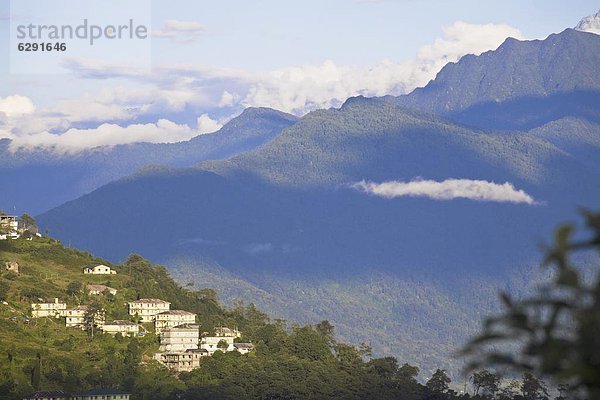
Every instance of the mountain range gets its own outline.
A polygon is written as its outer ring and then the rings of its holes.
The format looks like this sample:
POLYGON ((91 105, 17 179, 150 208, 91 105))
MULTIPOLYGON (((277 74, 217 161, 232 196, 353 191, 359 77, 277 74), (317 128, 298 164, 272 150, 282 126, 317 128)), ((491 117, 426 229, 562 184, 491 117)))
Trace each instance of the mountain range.
POLYGON ((188 141, 175 143, 137 143, 113 146, 105 146, 74 152, 66 152, 59 148, 40 147, 32 148, 26 147, 12 148, 10 139, 0 139, 0 184, 6 187, 11 186, 13 190, 0 192, 0 204, 25 210, 31 213, 40 213, 91 191, 109 182, 127 175, 150 165, 164 165, 178 167, 190 166, 202 160, 211 159, 224 159, 256 148, 271 140, 283 129, 294 123, 297 118, 289 114, 265 108, 248 108, 240 115, 230 121, 215 133, 196 136, 188 141))
MULTIPOLYGON (((168 266, 183 281, 220 290, 228 298, 256 302, 274 315, 304 321, 330 319, 343 339, 369 342, 377 354, 393 354, 424 367, 444 365, 455 370, 458 364, 449 356, 478 326, 481 316, 494 309, 493 293, 501 286, 517 294, 532 284, 532 266, 537 265, 539 245, 558 222, 574 218, 578 207, 595 207, 600 199, 600 36, 570 29, 541 41, 508 40, 496 50, 477 56, 464 56, 458 63, 446 65, 429 85, 406 96, 377 98, 351 97, 341 108, 315 111, 299 119, 269 110, 260 110, 262 117, 250 124, 261 138, 259 146, 243 141, 208 152, 185 144, 171 146, 186 154, 160 167, 146 168, 39 215, 39 224, 62 241, 115 261, 134 251, 168 266), (490 200, 483 194, 489 186, 527 201, 490 200), (415 184, 444 189, 436 192, 414 192, 415 184), (460 193, 457 183, 471 191, 469 196, 460 193), (386 182, 393 192, 376 191, 386 182)), ((157 145, 133 145, 164 152, 157 145)), ((243 122, 256 111, 248 111, 240 117, 243 122)), ((144 165, 143 160, 129 169, 144 165)), ((234 132, 247 132, 243 126, 234 132)))

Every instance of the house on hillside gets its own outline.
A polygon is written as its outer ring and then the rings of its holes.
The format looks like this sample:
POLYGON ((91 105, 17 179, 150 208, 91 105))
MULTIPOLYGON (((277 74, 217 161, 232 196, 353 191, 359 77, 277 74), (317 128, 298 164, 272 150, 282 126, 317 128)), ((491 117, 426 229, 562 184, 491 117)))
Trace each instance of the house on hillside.
POLYGON ((108 333, 112 335, 119 333, 124 336, 129 335, 134 335, 138 334, 139 330, 139 326, 135 323, 130 321, 120 320, 115 320, 111 322, 105 322, 100 328, 104 333, 108 333))
POLYGON ((254 350, 255 346, 251 343, 233 343, 234 352, 235 351, 237 351, 242 354, 246 354, 254 350))
POLYGON ((65 318, 65 323, 66 327, 73 327, 84 328, 85 324, 85 316, 88 311, 89 307, 86 305, 81 305, 71 309, 60 310, 60 316, 65 318))
POLYGON ((208 351, 209 355, 212 356, 216 350, 220 350, 224 352, 235 351, 234 342, 235 339, 241 336, 240 332, 236 329, 232 329, 225 327, 219 327, 215 329, 215 336, 203 336, 200 341, 200 348, 208 351), (226 344, 226 347, 219 347, 220 342, 222 346, 226 344))
POLYGON ((94 389, 86 391, 75 394, 72 398, 74 400, 129 400, 131 395, 129 393, 114 389, 94 389))
POLYGON ((129 307, 129 315, 134 316, 138 316, 141 318, 141 322, 154 322, 157 314, 167 311, 169 311, 171 303, 163 300, 157 299, 148 298, 146 299, 141 299, 128 303, 129 307))
POLYGON ((7 271, 11 271, 16 273, 19 274, 19 265, 18 263, 13 261, 14 262, 5 262, 5 270, 7 271))
MULTIPOLYGON (((81 305, 74 308, 60 311, 60 316, 65 318, 65 323, 66 327, 77 327, 85 330, 85 318, 90 308, 86 305, 81 305)), ((102 310, 96 313, 94 317, 94 325, 100 327, 104 324, 104 318, 105 312, 102 310)))
POLYGON ((105 275, 116 274, 117 272, 113 270, 109 267, 105 265, 89 265, 84 268, 83 271, 84 274, 103 275, 105 275))
POLYGON ((117 289, 112 288, 105 285, 97 284, 88 284, 86 286, 89 292, 89 294, 95 295, 99 295, 103 294, 107 292, 113 295, 117 295, 117 289))
POLYGON ((9 215, 0 215, 0 227, 9 232, 18 232, 19 228, 18 218, 17 216, 9 215))
POLYGON ((162 363, 172 370, 178 372, 188 372, 200 367, 200 358, 208 356, 207 350, 197 349, 187 350, 183 352, 175 352, 155 353, 154 359, 162 363))
POLYGON ((71 395, 61 390, 52 390, 50 391, 37 391, 23 398, 23 400, 71 400, 71 395))
POLYGON ((165 328, 162 333, 160 343, 159 352, 180 352, 188 350, 193 350, 198 348, 199 338, 199 325, 195 324, 186 324, 175 327, 165 328))
POLYGON ((155 319, 155 330, 156 334, 161 334, 164 329, 186 324, 194 324, 196 321, 196 314, 187 311, 181 310, 169 310, 156 314, 155 319))
POLYGON ((47 317, 52 317, 59 318, 62 311, 66 310, 67 306, 65 302, 60 302, 58 298, 54 298, 53 300, 48 300, 44 302, 35 303, 31 303, 32 317, 36 318, 47 317))

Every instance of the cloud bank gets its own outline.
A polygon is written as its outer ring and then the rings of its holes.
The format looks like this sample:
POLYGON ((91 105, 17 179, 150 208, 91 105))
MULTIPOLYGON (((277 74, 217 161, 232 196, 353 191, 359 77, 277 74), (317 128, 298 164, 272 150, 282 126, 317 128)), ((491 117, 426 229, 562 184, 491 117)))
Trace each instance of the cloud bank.
POLYGON ((103 124, 94 129, 76 129, 72 128, 61 134, 54 134, 46 131, 32 135, 12 136, 14 147, 34 147, 41 146, 58 149, 63 152, 76 152, 84 149, 102 146, 109 146, 134 142, 165 143, 178 142, 188 140, 201 133, 185 125, 180 125, 168 120, 161 119, 156 124, 135 124, 124 127, 113 124, 103 124))
MULTIPOLYGON (((12 148, 37 146, 64 147, 71 151, 89 146, 126 144, 141 141, 166 142, 189 139, 189 134, 201 134, 217 130, 223 122, 247 107, 269 107, 301 116, 315 109, 338 107, 349 97, 360 95, 368 96, 401 95, 427 83, 446 63, 457 61, 465 54, 477 54, 496 48, 508 37, 523 38, 522 32, 510 26, 499 24, 476 25, 459 21, 443 29, 443 36, 420 49, 414 59, 400 64, 385 60, 369 68, 338 65, 332 61, 325 61, 318 65, 297 66, 262 72, 194 65, 157 65, 151 72, 133 69, 124 65, 110 65, 82 59, 66 59, 63 66, 82 80, 103 80, 103 90, 56 102, 47 109, 37 109, 29 98, 17 95, 0 98, 0 137, 7 137, 13 140, 12 148), (139 121, 156 123, 140 126, 139 121), (81 126, 98 128, 83 131, 81 126)), ((197 22, 168 20, 156 36, 177 40, 187 40, 201 34, 204 28, 197 22)))
POLYGON ((400 197, 424 197, 436 200, 468 199, 476 201, 522 203, 532 205, 537 204, 533 198, 523 190, 518 190, 510 183, 499 184, 483 180, 457 179, 448 179, 440 182, 429 180, 414 180, 409 182, 395 181, 376 183, 363 181, 353 184, 353 188, 369 194, 390 199, 400 197))

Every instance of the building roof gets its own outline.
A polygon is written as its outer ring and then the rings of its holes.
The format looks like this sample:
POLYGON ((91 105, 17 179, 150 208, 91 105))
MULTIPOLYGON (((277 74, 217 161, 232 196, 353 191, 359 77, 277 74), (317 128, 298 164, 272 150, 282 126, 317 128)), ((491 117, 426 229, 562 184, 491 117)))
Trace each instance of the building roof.
POLYGON ((198 324, 182 324, 174 327, 168 328, 163 329, 165 330, 182 329, 199 330, 200 325, 198 324))
POLYGON ((215 330, 215 336, 234 336, 239 334, 239 331, 235 330, 225 327, 216 327, 215 330))
POLYGON ((88 305, 80 305, 78 306, 64 310, 65 311, 86 311, 90 308, 89 307, 88 305))
POLYGON ((132 304, 137 304, 156 303, 170 304, 172 303, 159 299, 150 298, 146 298, 144 299, 140 299, 129 303, 132 304))
POLYGON ((66 302, 60 300, 55 298, 41 299, 38 298, 38 302, 32 302, 32 304, 65 304, 66 306, 66 302))
POLYGON ((49 391, 37 391, 25 397, 25 399, 40 399, 56 397, 69 397, 69 395, 65 392, 61 390, 53 390, 49 391))
POLYGON ((99 388, 101 389, 93 389, 82 392, 77 393, 76 396, 83 396, 104 395, 130 395, 130 393, 115 389, 103 388, 99 388))
POLYGON ((165 311, 158 314, 156 315, 191 315, 196 316, 196 314, 194 313, 182 310, 168 310, 170 311, 165 311))
POLYGON ((114 321, 103 324, 106 326, 107 325, 138 325, 134 322, 123 320, 114 320, 114 321))
POLYGON ((251 343, 234 343, 233 346, 239 349, 254 349, 255 346, 251 343))

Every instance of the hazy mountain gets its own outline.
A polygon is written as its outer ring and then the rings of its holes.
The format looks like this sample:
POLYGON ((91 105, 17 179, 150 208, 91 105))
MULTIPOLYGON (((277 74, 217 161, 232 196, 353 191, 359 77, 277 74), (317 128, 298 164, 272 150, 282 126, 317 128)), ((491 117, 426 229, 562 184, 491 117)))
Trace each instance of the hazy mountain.
POLYGON ((74 153, 64 153, 61 149, 41 148, 20 148, 15 151, 10 150, 10 139, 0 139, 0 184, 11 189, 0 192, 0 203, 9 210, 14 206, 20 210, 35 213, 41 212, 75 198, 111 181, 130 174, 138 169, 148 165, 160 165, 186 167, 206 159, 224 159, 259 147, 273 138, 284 128, 289 126, 297 120, 294 116, 267 108, 249 108, 228 123, 215 133, 201 135, 184 142, 165 144, 139 143, 106 147, 101 147, 74 153))
POLYGON ((218 282, 227 293, 258 302, 264 308, 287 317, 310 320, 319 315, 329 317, 347 339, 369 341, 378 353, 394 352, 406 361, 421 361, 426 368, 440 359, 449 360, 449 351, 471 332, 479 317, 490 309, 490 298, 499 282, 515 282, 516 288, 529 280, 520 277, 538 260, 539 244, 557 223, 573 217, 577 207, 598 205, 600 191, 598 103, 592 103, 600 84, 597 70, 599 36, 569 30, 542 41, 518 42, 510 39, 496 51, 477 57, 464 57, 459 63, 447 66, 429 86, 406 97, 376 99, 352 98, 340 108, 309 113, 262 148, 222 161, 205 161, 192 168, 149 169, 107 185, 39 216, 39 222, 61 240, 117 261, 133 250, 178 270, 181 277, 201 285, 218 282), (460 199, 440 201, 417 197, 389 199, 367 194, 352 187, 356 181, 410 181, 419 178, 441 181, 451 178, 511 183, 535 200, 534 204, 514 204, 460 199), (499 124, 482 117, 477 124, 456 122, 457 118, 490 102, 501 105, 499 124), (511 106, 526 103, 536 107, 518 107, 521 131, 511 126, 511 106), (539 118, 539 103, 557 101, 556 111, 539 118), (568 98, 583 106, 565 110, 559 104, 568 98))

